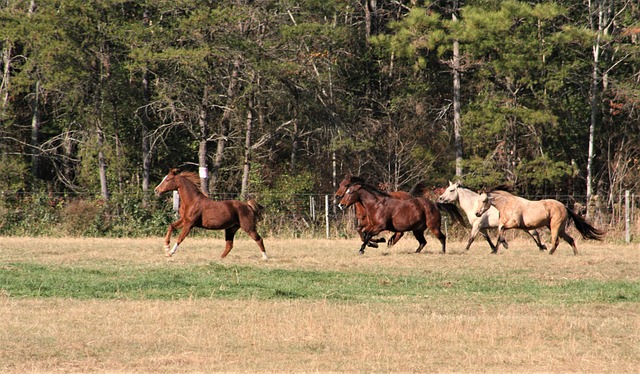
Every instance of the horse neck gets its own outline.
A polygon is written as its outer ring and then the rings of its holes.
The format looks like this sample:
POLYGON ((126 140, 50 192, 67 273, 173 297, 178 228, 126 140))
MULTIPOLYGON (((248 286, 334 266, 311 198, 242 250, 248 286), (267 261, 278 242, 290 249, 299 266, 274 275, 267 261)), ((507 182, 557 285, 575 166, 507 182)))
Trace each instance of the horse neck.
POLYGON ((492 204, 497 210, 501 211, 503 207, 507 204, 510 199, 511 201, 510 197, 515 197, 512 195, 507 193, 505 194, 501 193, 497 193, 493 192, 495 193, 490 193, 490 197, 492 198, 492 204))
POLYGON ((468 217, 470 221, 476 218, 474 208, 474 202, 478 197, 479 195, 471 190, 465 188, 459 187, 457 189, 458 197, 458 201, 462 210, 464 210, 468 217))
POLYGON ((180 199, 187 203, 194 201, 201 196, 202 197, 206 196, 201 192, 197 186, 190 181, 183 177, 179 177, 178 192, 180 196, 180 199))
POLYGON ((358 199, 365 207, 368 210, 376 205, 381 197, 378 196, 371 192, 361 188, 358 192, 358 199))

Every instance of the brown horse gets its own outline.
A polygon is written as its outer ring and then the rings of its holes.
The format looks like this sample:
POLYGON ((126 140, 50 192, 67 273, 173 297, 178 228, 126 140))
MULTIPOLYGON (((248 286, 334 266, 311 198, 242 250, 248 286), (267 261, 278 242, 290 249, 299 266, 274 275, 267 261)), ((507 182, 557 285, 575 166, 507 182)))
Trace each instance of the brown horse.
POLYGON ((171 169, 161 182, 154 190, 157 196, 169 191, 177 190, 180 197, 179 220, 170 224, 166 235, 164 248, 167 256, 172 256, 193 227, 198 227, 215 230, 225 230, 226 247, 220 258, 226 257, 232 248, 235 234, 241 228, 257 243, 264 259, 268 259, 262 239, 256 231, 256 222, 263 207, 254 200, 246 202, 235 200, 213 201, 206 197, 200 190, 199 186, 200 180, 198 174, 191 172, 181 172, 177 169, 171 169), (170 250, 170 240, 172 231, 177 228, 182 228, 174 246, 170 250))
MULTIPOLYGON (((420 253, 427 242, 424 236, 424 231, 428 228, 442 244, 442 253, 446 253, 446 236, 441 230, 441 217, 438 205, 428 199, 420 197, 404 200, 393 198, 388 194, 371 185, 364 183, 355 183, 347 188, 339 206, 343 209, 359 202, 365 207, 368 219, 362 230, 364 237, 359 253, 363 254, 367 244, 372 237, 385 230, 396 232, 412 231, 419 244, 416 253, 420 253)), ((454 205, 450 204, 446 208, 456 222, 464 223, 462 216, 454 205)))
POLYGON ((572 246, 574 255, 578 254, 574 239, 566 233, 566 227, 571 219, 584 239, 602 240, 605 232, 594 227, 567 207, 557 200, 551 199, 532 201, 513 195, 504 185, 480 194, 477 201, 476 216, 481 217, 492 205, 499 211, 498 240, 494 253, 496 252, 500 244, 505 242, 504 237, 504 232, 509 229, 518 228, 516 229, 530 230, 545 227, 549 228, 551 233, 551 242, 552 248, 549 253, 553 254, 559 244, 560 237, 572 246))
MULTIPOLYGON (((356 230, 363 241, 364 241, 364 237, 363 228, 368 224, 367 211, 363 204, 358 201, 354 203, 356 217, 358 221, 358 224, 356 230)), ((344 179, 340 182, 338 190, 335 193, 335 197, 338 201, 342 199, 350 185, 357 183, 365 183, 364 179, 357 176, 353 176, 349 173, 347 173, 344 179)), ((395 191, 391 192, 387 192, 390 197, 403 200, 407 200, 412 198, 412 194, 402 191, 395 191)), ((403 235, 403 232, 395 232, 388 242, 388 246, 392 246, 398 242, 403 235)), ((374 238, 370 239, 367 245, 374 248, 378 248, 378 243, 386 241, 383 237, 379 238, 374 238)))

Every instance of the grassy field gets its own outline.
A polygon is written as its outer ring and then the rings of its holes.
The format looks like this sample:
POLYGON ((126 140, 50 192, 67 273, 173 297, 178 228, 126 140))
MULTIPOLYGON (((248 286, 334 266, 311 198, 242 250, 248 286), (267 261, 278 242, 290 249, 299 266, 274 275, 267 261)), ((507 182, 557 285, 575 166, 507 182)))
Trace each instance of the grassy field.
POLYGON ((476 242, 467 253, 462 242, 450 242, 447 254, 440 254, 436 240, 430 238, 424 253, 412 254, 416 241, 410 235, 393 248, 369 249, 365 255, 357 256, 357 240, 265 239, 270 261, 262 261, 257 246, 250 240, 240 240, 225 261, 218 258, 225 243, 219 238, 187 238, 174 258, 164 258, 161 239, 0 238, 0 355, 0 372, 209 372, 213 371, 288 372, 312 371, 441 372, 637 372, 640 368, 640 246, 577 241, 580 255, 574 257, 569 246, 563 242, 554 256, 538 251, 532 241, 516 239, 500 255, 490 255, 486 243, 476 242))

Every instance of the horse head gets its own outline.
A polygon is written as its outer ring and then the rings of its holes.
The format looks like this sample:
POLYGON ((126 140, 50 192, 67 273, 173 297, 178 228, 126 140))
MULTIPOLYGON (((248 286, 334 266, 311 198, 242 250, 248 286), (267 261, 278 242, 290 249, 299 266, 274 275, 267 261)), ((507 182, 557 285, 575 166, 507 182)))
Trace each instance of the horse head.
POLYGON ((458 192, 457 190, 459 186, 460 188, 460 182, 457 182, 453 183, 449 180, 449 185, 441 195, 437 198, 437 202, 440 203, 455 203, 458 199, 458 192))
POLYGON ((489 195, 485 190, 481 190, 477 199, 474 203, 473 212, 474 210, 476 217, 480 217, 491 207, 492 203, 492 199, 489 195))
POLYGON ((338 190, 335 193, 335 199, 339 201, 346 193, 347 189, 353 185, 358 184, 363 184, 367 182, 364 178, 357 176, 352 176, 349 172, 341 182, 340 182, 338 190))
POLYGON ((357 185, 352 185, 347 188, 338 205, 341 210, 343 210, 356 203, 359 199, 358 192, 362 186, 359 184, 355 184, 357 185))
POLYGON ((335 193, 335 199, 338 200, 342 199, 351 183, 351 172, 347 173, 344 179, 340 182, 338 190, 335 193))
POLYGON ((155 187, 154 191, 157 196, 159 196, 164 193, 170 191, 175 190, 178 188, 177 184, 175 180, 175 176, 179 173, 179 170, 175 168, 171 168, 168 173, 163 179, 158 186, 155 187))

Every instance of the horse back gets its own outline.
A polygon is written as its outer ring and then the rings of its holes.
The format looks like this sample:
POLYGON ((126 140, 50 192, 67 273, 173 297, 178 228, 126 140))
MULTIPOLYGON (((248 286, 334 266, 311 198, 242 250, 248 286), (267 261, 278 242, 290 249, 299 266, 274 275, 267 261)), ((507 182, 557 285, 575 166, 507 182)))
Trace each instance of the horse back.
POLYGON ((393 203, 389 203, 391 208, 391 214, 389 222, 390 230, 399 231, 424 230, 428 225, 428 220, 435 216, 440 217, 437 207, 431 200, 424 198, 414 198, 406 200, 400 200, 396 199, 393 203))
POLYGON ((226 200, 220 201, 208 200, 202 210, 201 223, 203 228, 214 229, 223 229, 234 226, 244 226, 243 223, 248 222, 253 222, 254 225, 256 213, 247 203, 237 200, 226 200))

